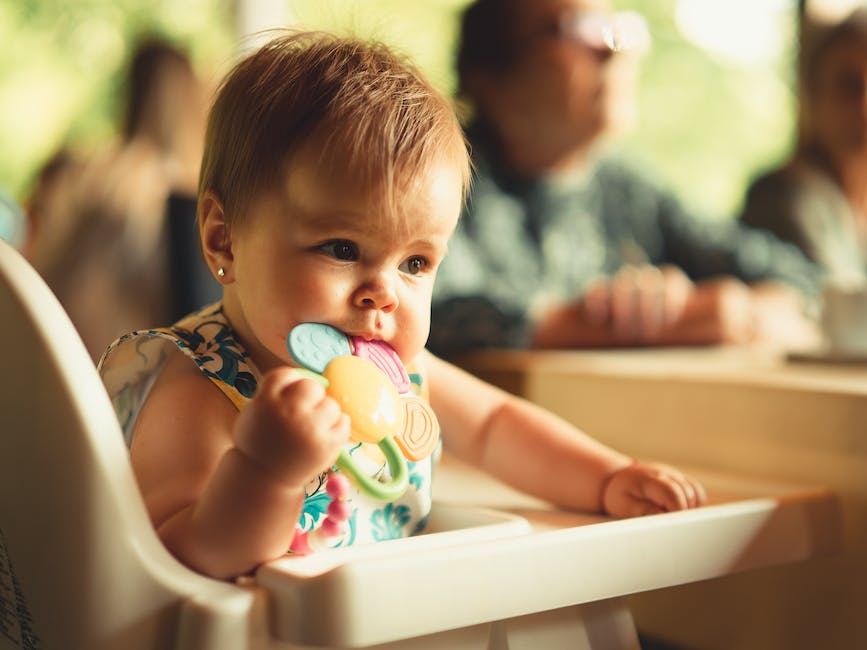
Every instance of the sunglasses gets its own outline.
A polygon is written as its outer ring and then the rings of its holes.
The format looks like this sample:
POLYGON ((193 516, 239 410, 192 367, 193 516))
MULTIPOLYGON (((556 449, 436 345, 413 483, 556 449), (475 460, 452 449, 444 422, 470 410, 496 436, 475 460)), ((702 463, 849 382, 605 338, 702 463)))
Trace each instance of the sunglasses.
POLYGON ((556 36, 597 49, 613 52, 630 51, 640 53, 644 52, 650 47, 650 35, 646 22, 642 16, 635 12, 629 11, 610 13, 574 10, 561 13, 556 24, 556 36))

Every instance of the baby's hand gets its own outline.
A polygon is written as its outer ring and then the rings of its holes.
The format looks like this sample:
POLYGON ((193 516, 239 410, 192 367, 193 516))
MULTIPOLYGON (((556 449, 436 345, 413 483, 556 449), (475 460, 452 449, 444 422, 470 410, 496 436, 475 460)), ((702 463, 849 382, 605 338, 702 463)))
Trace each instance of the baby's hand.
POLYGON ((282 482, 294 486, 302 486, 318 473, 327 469, 335 460, 342 445, 348 440, 350 432, 350 420, 335 400, 326 395, 324 387, 313 379, 306 378, 292 368, 282 367, 270 371, 263 377, 255 396, 241 412, 236 423, 234 434, 236 447, 282 482))
POLYGON ((618 517, 630 517, 693 508, 706 503, 706 494, 701 484, 674 468, 663 464, 635 462, 615 472, 606 479, 602 489, 602 506, 605 513, 618 517))

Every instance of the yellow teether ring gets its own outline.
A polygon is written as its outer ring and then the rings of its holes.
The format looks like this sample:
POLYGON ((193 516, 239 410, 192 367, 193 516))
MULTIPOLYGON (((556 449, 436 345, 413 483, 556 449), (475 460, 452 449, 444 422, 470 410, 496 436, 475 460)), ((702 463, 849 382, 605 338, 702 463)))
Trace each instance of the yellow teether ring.
POLYGON ((338 402, 342 410, 350 417, 352 425, 352 439, 357 442, 378 443, 384 438, 393 436, 402 431, 404 424, 404 408, 400 402, 400 397, 394 385, 378 367, 368 360, 352 356, 338 356, 330 362, 323 373, 329 383, 327 393, 338 402))

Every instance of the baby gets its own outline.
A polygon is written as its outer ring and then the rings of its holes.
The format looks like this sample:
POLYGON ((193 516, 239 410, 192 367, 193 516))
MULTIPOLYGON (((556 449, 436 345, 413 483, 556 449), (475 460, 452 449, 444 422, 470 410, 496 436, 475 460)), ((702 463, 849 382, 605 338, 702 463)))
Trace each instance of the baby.
MULTIPOLYGON (((550 413, 480 381, 426 352, 432 285, 460 211, 470 175, 466 144, 450 105, 412 66, 382 46, 316 33, 294 33, 277 38, 238 64, 221 84, 209 117, 199 191, 198 223, 205 260, 223 288, 223 299, 169 328, 137 331, 118 339, 105 353, 99 367, 127 435, 133 468, 151 518, 164 544, 176 557, 200 573, 232 579, 286 553, 297 537, 323 525, 327 503, 326 486, 338 455, 346 452, 370 476, 388 481, 391 468, 376 444, 350 442, 351 420, 322 384, 298 367, 286 344, 287 334, 302 322, 328 325, 357 341, 391 347, 407 368, 414 392, 427 399, 439 421, 444 449, 524 491, 567 508, 629 516, 695 507, 705 502, 702 486, 671 467, 637 462, 602 445, 550 413)), ((422 529, 430 510, 432 453, 408 463, 408 489, 393 501, 379 502, 358 489, 350 490, 348 519, 333 546, 407 536, 422 529)))

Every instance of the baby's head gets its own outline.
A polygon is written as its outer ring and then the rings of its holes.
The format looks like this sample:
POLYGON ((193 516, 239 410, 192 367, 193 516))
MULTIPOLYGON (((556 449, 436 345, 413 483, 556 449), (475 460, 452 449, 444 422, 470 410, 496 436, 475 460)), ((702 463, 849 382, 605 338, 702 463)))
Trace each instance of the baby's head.
POLYGON ((470 175, 466 145, 450 103, 423 78, 414 67, 383 46, 317 33, 297 33, 277 38, 237 65, 222 84, 209 117, 200 183, 199 222, 207 261, 224 287, 224 309, 257 363, 263 367, 288 361, 282 343, 292 325, 305 321, 325 322, 354 335, 387 340, 406 361, 420 351, 428 335, 430 294, 436 269, 455 224, 470 175))

